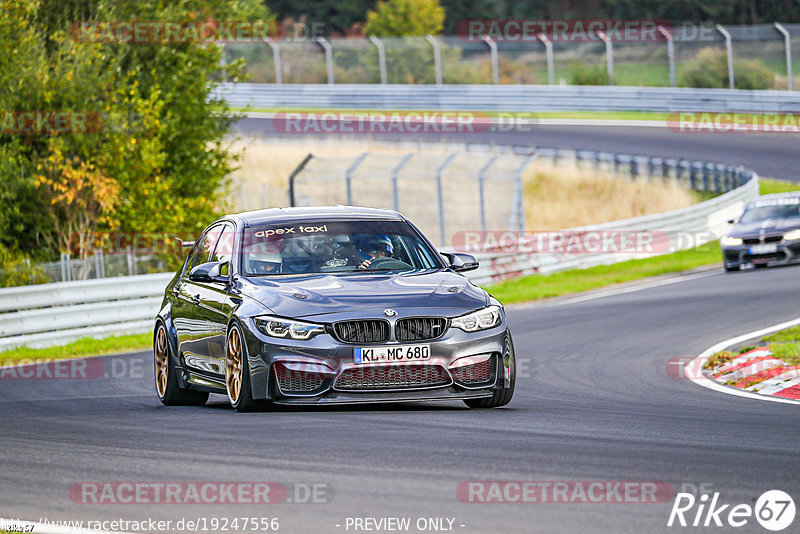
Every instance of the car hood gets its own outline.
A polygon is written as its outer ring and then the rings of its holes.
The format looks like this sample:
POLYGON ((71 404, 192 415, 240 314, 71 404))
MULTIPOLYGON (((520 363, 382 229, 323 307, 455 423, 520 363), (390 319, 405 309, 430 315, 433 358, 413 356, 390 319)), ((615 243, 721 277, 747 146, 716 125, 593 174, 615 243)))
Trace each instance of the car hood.
POLYGON ((274 314, 285 317, 305 317, 344 312, 381 312, 386 309, 421 308, 446 308, 453 316, 486 306, 488 301, 487 294, 464 277, 449 271, 423 271, 412 273, 392 273, 322 274, 265 278, 251 278, 252 284, 247 284, 243 293, 268 307, 274 314))
POLYGON ((800 227, 800 217, 793 217, 785 219, 769 219, 753 223, 744 224, 739 223, 734 226, 729 234, 732 237, 743 237, 757 235, 762 231, 766 234, 770 234, 780 232, 786 232, 800 227))

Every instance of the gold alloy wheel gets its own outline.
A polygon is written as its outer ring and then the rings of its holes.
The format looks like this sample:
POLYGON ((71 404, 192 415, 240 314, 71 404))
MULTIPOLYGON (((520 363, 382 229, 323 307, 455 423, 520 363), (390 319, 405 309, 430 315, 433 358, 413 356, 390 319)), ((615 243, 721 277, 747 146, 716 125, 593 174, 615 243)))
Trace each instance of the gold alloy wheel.
POLYGON ((227 346, 226 369, 226 381, 227 389, 230 400, 234 403, 238 400, 240 393, 242 381, 242 372, 243 368, 241 339, 237 329, 233 328, 229 334, 227 346))
POLYGON ((159 397, 164 397, 166 392, 168 376, 168 361, 166 336, 164 327, 159 327, 156 335, 155 352, 155 369, 157 390, 159 397))

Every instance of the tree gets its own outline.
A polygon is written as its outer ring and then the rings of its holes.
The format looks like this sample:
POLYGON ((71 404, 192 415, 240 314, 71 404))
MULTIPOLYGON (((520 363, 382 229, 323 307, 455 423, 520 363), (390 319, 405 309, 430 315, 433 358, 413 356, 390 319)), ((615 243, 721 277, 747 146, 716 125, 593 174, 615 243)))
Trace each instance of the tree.
POLYGON ((366 34, 387 37, 408 36, 416 36, 441 33, 446 13, 437 0, 388 0, 378 4, 376 11, 370 11, 367 16, 366 34))
POLYGON ((0 245, 47 260, 63 250, 85 255, 86 243, 68 236, 102 232, 196 234, 225 208, 223 201, 236 160, 228 150, 230 124, 238 118, 224 101, 210 97, 214 86, 224 77, 234 82, 243 78, 243 61, 229 61, 221 72, 222 47, 206 41, 96 42, 76 37, 73 25, 80 22, 127 21, 176 21, 199 24, 209 21, 273 21, 273 17, 258 0, 179 0, 175 2, 143 2, 139 0, 0 0, 0 110, 41 114, 64 112, 92 117, 93 129, 58 132, 0 130, 0 245), (85 219, 75 218, 80 210, 85 210, 85 219))
POLYGON ((107 175, 97 165, 82 160, 78 157, 65 156, 58 138, 54 138, 49 147, 49 154, 38 167, 40 174, 36 174, 36 185, 48 203, 47 212, 51 219, 55 230, 52 236, 48 236, 59 250, 84 258, 91 254, 95 240, 95 232, 98 226, 104 223, 113 228, 113 222, 110 218, 119 199, 119 183, 107 175))

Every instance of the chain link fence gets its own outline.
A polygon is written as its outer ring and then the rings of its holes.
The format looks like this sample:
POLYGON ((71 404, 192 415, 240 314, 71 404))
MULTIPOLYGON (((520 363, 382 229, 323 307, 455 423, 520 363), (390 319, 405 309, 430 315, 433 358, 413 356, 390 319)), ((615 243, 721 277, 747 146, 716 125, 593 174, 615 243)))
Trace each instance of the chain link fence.
POLYGON ((735 82, 737 67, 741 76, 750 75, 755 60, 772 79, 761 80, 765 88, 794 90, 793 74, 800 66, 800 24, 773 23, 753 26, 685 25, 659 29, 658 39, 622 40, 591 34, 588 39, 551 41, 546 37, 521 39, 472 39, 460 36, 369 38, 343 38, 273 41, 261 43, 229 43, 225 45, 225 61, 245 58, 249 75, 253 83, 323 84, 551 84, 650 86, 676 86, 682 84, 682 77, 703 50, 710 49, 725 55, 733 75, 728 81, 731 88, 743 86, 735 82))
POLYGON ((15 280, 20 285, 25 285, 107 278, 164 272, 168 269, 164 258, 154 255, 136 255, 132 249, 124 253, 106 254, 99 250, 92 256, 84 258, 71 258, 69 254, 62 254, 59 261, 53 262, 33 263, 28 261, 12 268, 14 272, 7 270, 0 270, 0 279, 7 280, 15 280))
POLYGON ((466 228, 525 230, 522 174, 535 158, 532 148, 517 153, 499 153, 495 151, 456 151, 438 154, 419 152, 392 154, 363 153, 355 157, 327 158, 312 157, 290 182, 290 204, 300 206, 323 205, 356 205, 397 210, 412 220, 439 245, 448 245, 456 233, 466 228))

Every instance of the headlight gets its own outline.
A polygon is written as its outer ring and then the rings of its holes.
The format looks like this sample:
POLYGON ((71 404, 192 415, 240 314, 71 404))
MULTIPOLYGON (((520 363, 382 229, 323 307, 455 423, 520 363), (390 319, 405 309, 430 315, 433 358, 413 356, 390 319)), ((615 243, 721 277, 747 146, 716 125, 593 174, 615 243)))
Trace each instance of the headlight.
POLYGON ((800 229, 795 229, 785 234, 784 237, 785 240, 793 240, 800 239, 800 229))
POLYGON ((726 246, 737 246, 742 244, 742 239, 733 237, 725 236, 720 241, 721 245, 726 246))
POLYGON ((500 310, 499 306, 491 306, 463 316, 457 317, 451 320, 451 326, 461 329, 467 332, 473 332, 488 329, 497 326, 501 320, 500 310))
POLYGON ((269 336, 279 338, 287 338, 297 340, 307 340, 325 331, 325 328, 321 325, 268 316, 255 317, 255 322, 258 328, 264 333, 269 336))

